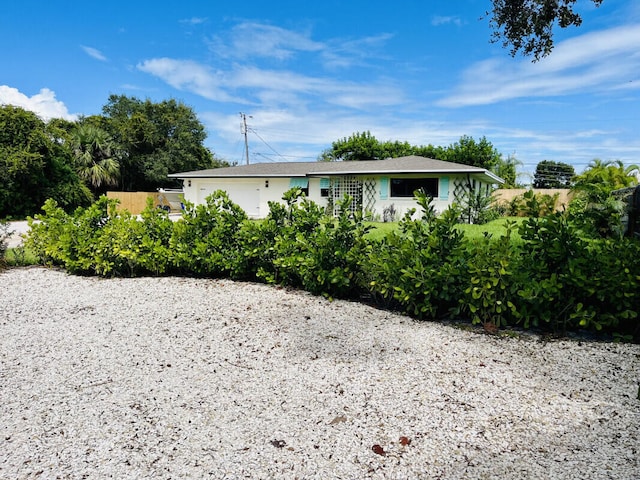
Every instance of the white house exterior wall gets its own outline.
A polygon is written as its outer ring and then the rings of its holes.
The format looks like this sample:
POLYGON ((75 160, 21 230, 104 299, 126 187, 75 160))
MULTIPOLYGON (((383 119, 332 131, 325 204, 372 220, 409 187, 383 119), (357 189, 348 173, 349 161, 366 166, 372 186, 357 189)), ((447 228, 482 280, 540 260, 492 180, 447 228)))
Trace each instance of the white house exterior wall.
MULTIPOLYGON (((291 179, 287 177, 245 178, 199 178, 185 179, 183 188, 185 200, 195 204, 204 203, 205 198, 216 190, 226 191, 231 199, 245 210, 248 215, 253 218, 265 218, 269 212, 268 202, 282 202, 282 195, 291 188, 291 179)), ((375 202, 372 214, 380 220, 384 219, 384 209, 393 205, 398 219, 411 209, 417 207, 415 200, 409 197, 391 197, 390 184, 390 178, 425 178, 425 176, 393 174, 388 176, 370 177, 361 177, 375 181, 375 202)), ((439 196, 433 200, 434 209, 439 213, 445 210, 455 201, 454 192, 455 180, 466 179, 466 176, 456 175, 447 175, 440 177, 433 176, 429 178, 439 178, 439 196)), ((308 198, 323 207, 328 205, 329 197, 322 197, 320 185, 322 180, 318 177, 308 177, 309 190, 308 198)), ((488 186, 475 181, 476 189, 488 186)))
MULTIPOLYGON (((265 218, 269 212, 269 202, 282 202, 282 197, 285 192, 290 189, 290 178, 276 177, 272 178, 204 178, 188 179, 184 181, 183 190, 185 200, 194 204, 204 203, 205 198, 217 190, 222 190, 227 192, 231 200, 243 208, 250 218, 265 218), (252 202, 249 198, 255 191, 256 201, 252 202)), ((327 206, 327 199, 320 196, 320 178, 309 178, 309 199, 323 206, 327 206)))

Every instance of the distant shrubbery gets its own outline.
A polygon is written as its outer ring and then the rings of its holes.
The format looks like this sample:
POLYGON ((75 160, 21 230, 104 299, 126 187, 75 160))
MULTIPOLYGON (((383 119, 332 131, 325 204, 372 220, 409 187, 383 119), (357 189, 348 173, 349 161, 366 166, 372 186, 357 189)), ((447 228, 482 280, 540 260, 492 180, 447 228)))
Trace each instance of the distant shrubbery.
POLYGON ((226 277, 290 286, 331 297, 367 298, 383 307, 397 309, 415 317, 428 319, 467 318, 492 330, 510 325, 561 333, 583 329, 616 334, 625 338, 640 334, 640 242, 630 239, 585 238, 585 232, 566 213, 555 213, 523 222, 517 231, 522 240, 512 241, 515 224, 508 224, 505 236, 469 239, 456 226, 461 213, 455 206, 437 217, 427 196, 416 194, 422 213, 420 218, 410 211, 386 237, 375 241, 366 235, 368 228, 360 215, 351 215, 348 197, 339 206, 339 216, 327 216, 322 208, 293 189, 284 196, 285 204, 271 203, 268 218, 254 222, 222 192, 215 192, 203 206, 187 205, 182 221, 172 222, 166 213, 149 205, 140 219, 115 211, 115 201, 103 197, 92 206, 68 215, 51 200, 46 203, 37 223, 31 220, 27 245, 44 264, 60 266, 73 273, 108 276, 163 275, 170 274, 226 277))

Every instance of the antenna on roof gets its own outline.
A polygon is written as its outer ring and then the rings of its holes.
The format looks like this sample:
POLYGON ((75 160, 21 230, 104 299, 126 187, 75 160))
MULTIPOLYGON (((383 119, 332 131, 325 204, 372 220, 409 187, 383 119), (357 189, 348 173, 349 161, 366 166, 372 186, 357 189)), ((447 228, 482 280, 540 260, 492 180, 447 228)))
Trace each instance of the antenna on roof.
MULTIPOLYGON (((240 115, 242 119, 242 125, 241 132, 244 136, 245 148, 245 153, 246 163, 248 166, 249 162, 249 158, 248 137, 248 131, 247 122, 246 120, 247 116, 245 113, 241 112, 240 111, 240 115)), ((253 116, 249 116, 250 119, 253 116)))

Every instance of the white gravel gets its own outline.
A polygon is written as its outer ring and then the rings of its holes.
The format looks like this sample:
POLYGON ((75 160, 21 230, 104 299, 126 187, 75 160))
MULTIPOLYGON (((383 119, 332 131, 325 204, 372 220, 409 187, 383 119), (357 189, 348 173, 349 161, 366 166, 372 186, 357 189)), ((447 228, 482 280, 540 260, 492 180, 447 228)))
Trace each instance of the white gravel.
POLYGON ((371 478, 520 479, 524 478, 613 479, 640 479, 640 346, 569 341, 544 341, 534 336, 498 338, 438 324, 414 322, 409 318, 355 303, 327 300, 304 293, 255 284, 190 278, 101 279, 71 276, 57 270, 21 267, 0 274, 0 479, 62 478, 157 478, 356 479, 371 478))

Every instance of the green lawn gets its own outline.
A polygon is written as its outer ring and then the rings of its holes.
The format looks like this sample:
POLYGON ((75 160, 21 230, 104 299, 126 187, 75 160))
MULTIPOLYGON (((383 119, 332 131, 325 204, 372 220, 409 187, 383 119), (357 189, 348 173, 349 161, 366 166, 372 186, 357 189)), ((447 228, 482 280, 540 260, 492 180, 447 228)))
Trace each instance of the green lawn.
MULTIPOLYGON (((505 224, 508 221, 516 222, 517 226, 519 226, 528 219, 525 217, 503 217, 482 225, 459 224, 457 228, 464 232, 467 237, 471 239, 476 238, 480 238, 486 232, 490 234, 495 238, 497 238, 505 234, 506 231, 505 224)), ((512 234, 515 239, 520 239, 516 226, 516 231, 512 234)))
POLYGON ((37 264, 37 259, 33 253, 27 248, 20 247, 18 248, 9 248, 6 253, 5 258, 7 265, 14 266, 20 266, 33 265, 37 264))
MULTIPOLYGON (((470 239, 479 238, 486 232, 496 238, 502 235, 506 232, 505 223, 510 220, 515 222, 519 225, 523 223, 526 219, 525 217, 503 217, 486 224, 481 225, 459 224, 457 228, 464 232, 465 236, 470 239)), ((385 223, 377 222, 371 222, 367 224, 373 228, 367 235, 369 239, 382 239, 390 232, 398 228, 399 222, 389 222, 385 223)), ((520 238, 516 231, 513 238, 520 238)))

